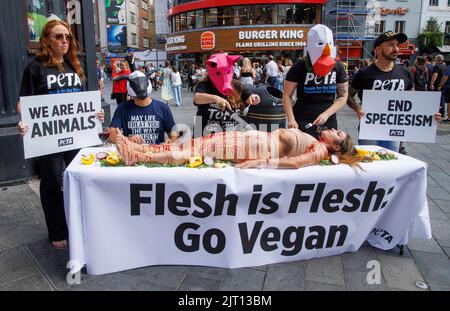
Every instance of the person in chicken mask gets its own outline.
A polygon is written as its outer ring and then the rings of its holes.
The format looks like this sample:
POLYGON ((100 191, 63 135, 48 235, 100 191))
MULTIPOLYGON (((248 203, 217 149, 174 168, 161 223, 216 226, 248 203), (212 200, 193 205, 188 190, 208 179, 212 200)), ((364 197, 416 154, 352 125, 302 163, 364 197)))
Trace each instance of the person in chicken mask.
POLYGON ((213 133, 231 131, 236 130, 238 124, 233 115, 243 110, 245 105, 257 105, 260 101, 260 97, 256 94, 252 94, 237 80, 233 80, 233 64, 241 57, 238 55, 229 55, 226 53, 218 53, 209 57, 206 63, 207 73, 207 77, 196 86, 193 102, 197 106, 196 123, 194 130, 194 136, 196 137, 213 133), (201 124, 201 133, 198 127, 199 121, 201 124))
POLYGON ((336 49, 334 45, 332 32, 327 26, 319 24, 311 28, 308 33, 304 57, 299 59, 291 68, 287 74, 285 79, 283 99, 283 106, 287 116, 288 124, 288 128, 299 128, 318 139, 317 126, 337 129, 338 125, 335 113, 346 104, 348 93, 348 77, 344 65, 340 62, 335 60, 336 49), (297 89, 297 99, 296 103, 292 108, 292 96, 297 89))
POLYGON ((152 86, 147 76, 138 70, 128 75, 123 75, 116 78, 117 80, 127 79, 127 93, 133 98, 118 106, 114 114, 110 127, 109 142, 116 143, 120 131, 131 141, 136 143, 155 144, 160 144, 166 142, 170 142, 177 138, 177 133, 172 130, 175 125, 174 119, 169 107, 162 102, 151 98, 152 86), (165 132, 170 138, 165 140, 165 132))

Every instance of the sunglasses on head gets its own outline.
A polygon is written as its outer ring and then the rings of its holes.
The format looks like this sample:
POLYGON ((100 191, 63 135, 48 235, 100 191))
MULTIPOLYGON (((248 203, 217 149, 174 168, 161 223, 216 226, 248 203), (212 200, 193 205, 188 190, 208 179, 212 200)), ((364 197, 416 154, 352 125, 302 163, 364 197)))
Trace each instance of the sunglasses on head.
POLYGON ((62 41, 64 39, 67 41, 71 41, 73 38, 73 36, 69 34, 55 34, 53 35, 49 35, 49 36, 54 38, 59 41, 62 41))

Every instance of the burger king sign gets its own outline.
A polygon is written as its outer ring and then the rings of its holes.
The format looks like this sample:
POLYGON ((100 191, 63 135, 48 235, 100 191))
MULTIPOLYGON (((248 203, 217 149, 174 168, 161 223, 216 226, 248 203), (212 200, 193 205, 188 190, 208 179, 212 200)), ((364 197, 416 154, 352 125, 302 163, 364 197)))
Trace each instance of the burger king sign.
POLYGON ((204 50, 211 50, 215 48, 215 35, 214 33, 210 31, 207 31, 202 33, 200 38, 201 44, 201 49, 204 50))

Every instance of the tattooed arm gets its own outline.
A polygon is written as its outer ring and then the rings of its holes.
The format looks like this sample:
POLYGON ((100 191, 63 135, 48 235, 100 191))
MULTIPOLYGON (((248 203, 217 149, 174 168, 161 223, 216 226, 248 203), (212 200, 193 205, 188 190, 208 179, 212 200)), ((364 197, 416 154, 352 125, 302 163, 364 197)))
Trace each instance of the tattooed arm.
POLYGON ((355 97, 358 93, 358 90, 354 88, 351 86, 349 86, 349 95, 347 101, 347 105, 353 110, 354 110, 358 117, 359 118, 363 117, 365 114, 365 112, 363 111, 361 106, 356 102, 355 97))
POLYGON ((345 83, 338 83, 337 86, 337 97, 333 104, 325 111, 317 117, 313 123, 313 124, 318 125, 324 124, 328 119, 328 118, 334 114, 346 104, 348 96, 348 86, 349 88, 348 82, 343 82, 345 83))

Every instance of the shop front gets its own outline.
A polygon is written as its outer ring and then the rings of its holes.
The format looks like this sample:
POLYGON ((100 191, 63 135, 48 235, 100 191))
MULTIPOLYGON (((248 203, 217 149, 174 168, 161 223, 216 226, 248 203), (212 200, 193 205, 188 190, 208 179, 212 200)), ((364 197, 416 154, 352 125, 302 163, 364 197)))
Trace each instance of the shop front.
POLYGON ((166 46, 166 50, 169 55, 177 55, 177 59, 182 66, 188 61, 192 62, 194 59, 196 63, 203 63, 206 58, 213 53, 222 52, 238 53, 254 60, 263 60, 270 54, 277 56, 285 56, 294 59, 301 55, 303 49, 306 45, 307 33, 312 26, 284 25, 265 25, 263 26, 255 26, 233 27, 216 28, 209 30, 190 31, 173 34, 168 36, 166 46))

